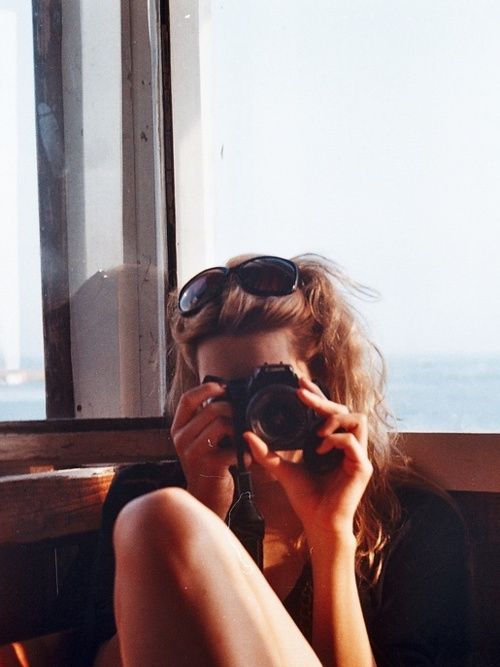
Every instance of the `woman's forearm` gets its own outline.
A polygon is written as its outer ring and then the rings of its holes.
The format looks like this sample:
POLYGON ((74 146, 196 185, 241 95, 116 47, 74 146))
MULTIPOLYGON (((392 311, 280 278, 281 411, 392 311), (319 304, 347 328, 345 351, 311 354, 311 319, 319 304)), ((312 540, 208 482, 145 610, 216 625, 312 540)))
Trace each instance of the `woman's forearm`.
POLYGON ((313 627, 313 646, 324 667, 374 667, 375 663, 372 652, 363 615, 357 587, 354 567, 356 544, 353 534, 341 535, 323 537, 310 541, 314 588, 313 627))

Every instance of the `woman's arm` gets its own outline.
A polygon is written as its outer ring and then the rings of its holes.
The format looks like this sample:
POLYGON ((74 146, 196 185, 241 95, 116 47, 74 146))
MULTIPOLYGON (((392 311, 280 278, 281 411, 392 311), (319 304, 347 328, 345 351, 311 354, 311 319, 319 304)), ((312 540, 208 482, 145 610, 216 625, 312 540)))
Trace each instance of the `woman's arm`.
POLYGON ((375 665, 362 611, 356 583, 354 564, 356 545, 353 535, 339 535, 330 539, 329 543, 311 547, 314 593, 313 622, 313 646, 323 665, 351 666, 362 667, 375 665))
POLYGON ((304 403, 325 417, 325 421, 318 433, 323 439, 317 452, 326 453, 334 448, 340 449, 345 453, 340 467, 325 474, 316 475, 306 470, 304 466, 284 460, 253 433, 246 433, 246 438, 255 460, 268 469, 283 486, 295 511, 302 522, 310 550, 314 584, 313 645, 323 664, 347 667, 371 667, 375 664, 363 615, 355 578, 355 561, 356 543, 353 531, 354 515, 371 476, 372 467, 367 455, 368 428, 365 415, 348 413, 347 408, 327 400, 314 383, 302 379, 299 394, 304 403))
POLYGON ((231 448, 223 448, 218 446, 222 438, 233 436, 232 410, 228 401, 220 400, 224 395, 226 389, 217 383, 209 382, 188 390, 181 398, 175 414, 171 428, 172 438, 187 481, 187 489, 197 499, 215 512, 220 518, 224 519, 230 507, 234 492, 234 483, 228 467, 235 462, 235 451, 231 448))

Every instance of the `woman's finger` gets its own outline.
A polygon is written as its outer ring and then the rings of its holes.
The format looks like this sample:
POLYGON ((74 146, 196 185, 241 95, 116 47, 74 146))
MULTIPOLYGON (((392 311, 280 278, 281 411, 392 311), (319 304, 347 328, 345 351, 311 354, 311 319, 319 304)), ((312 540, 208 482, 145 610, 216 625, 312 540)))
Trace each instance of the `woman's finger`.
POLYGON ((267 445, 261 438, 251 431, 247 431, 242 435, 248 445, 253 458, 259 464, 273 474, 278 481, 282 481, 289 477, 297 467, 297 465, 284 459, 267 445))
POLYGON ((280 457, 272 450, 268 446, 261 438, 251 431, 246 431, 243 435, 244 439, 249 446, 251 452, 256 461, 267 467, 271 466, 275 467, 280 464, 280 457))
POLYGON ((333 402, 326 398, 322 393, 318 393, 302 385, 297 391, 298 396, 304 404, 311 408, 320 415, 327 416, 333 413, 348 414, 349 412, 348 408, 344 405, 333 402))
POLYGON ((316 432, 318 436, 323 437, 340 430, 352 432, 366 449, 368 437, 368 424, 366 416, 360 413, 346 413, 348 414, 333 413, 325 419, 316 432))
POLYGON ((336 421, 337 428, 332 432, 324 434, 324 438, 316 450, 318 454, 325 454, 335 449, 340 450, 344 452, 344 463, 350 465, 352 472, 360 468, 370 468, 371 464, 367 455, 367 446, 368 426, 366 416, 362 414, 354 413, 347 415, 339 415, 336 421))
POLYGON ((170 429, 175 432, 180 429, 186 424, 193 419, 194 415, 200 410, 208 400, 223 396, 226 390, 224 386, 214 382, 210 382, 198 386, 185 392, 181 397, 170 429))
POLYGON ((177 429, 172 428, 171 432, 174 443, 177 449, 183 443, 188 443, 195 440, 210 424, 219 422, 227 428, 233 429, 233 415, 231 406, 226 402, 213 402, 208 404, 197 412, 185 425, 177 429))
POLYGON ((299 379, 299 386, 306 389, 319 396, 325 397, 325 395, 319 386, 319 385, 305 377, 301 376, 299 379))
POLYGON ((201 465, 202 461, 208 457, 228 458, 231 461, 234 457, 234 448, 221 448, 220 443, 226 438, 234 438, 234 430, 231 423, 220 420, 212 422, 199 432, 194 439, 185 434, 181 438, 173 441, 180 458, 187 463, 197 464, 201 465))
POLYGON ((344 451, 344 456, 342 462, 342 468, 349 476, 357 476, 361 475, 361 479, 369 479, 373 471, 373 467, 364 450, 359 442, 352 433, 334 433, 324 439, 318 449, 318 453, 324 455, 333 449, 344 451))
POLYGON ((338 432, 330 434, 324 438, 315 451, 319 454, 325 454, 334 449, 342 450, 347 458, 353 462, 360 461, 366 459, 366 454, 364 449, 357 439, 352 433, 344 432, 338 432))
POLYGON ((346 431, 353 434, 365 451, 367 449, 368 441, 368 421, 366 415, 362 413, 349 413, 345 414, 337 415, 337 419, 340 427, 346 431))

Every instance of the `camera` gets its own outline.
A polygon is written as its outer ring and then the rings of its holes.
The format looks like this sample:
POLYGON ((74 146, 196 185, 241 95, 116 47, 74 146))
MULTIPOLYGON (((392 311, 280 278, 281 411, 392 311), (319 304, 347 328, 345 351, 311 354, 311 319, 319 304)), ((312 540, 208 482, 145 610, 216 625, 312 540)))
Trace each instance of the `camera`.
MULTIPOLYGON (((295 392, 299 386, 298 378, 290 365, 280 364, 266 364, 256 368, 249 377, 227 381, 213 376, 207 376, 203 382, 213 381, 224 382, 227 388, 225 396, 213 400, 228 400, 233 408, 236 431, 241 433, 246 430, 251 430, 264 440, 271 449, 276 451, 303 450, 305 464, 310 468, 320 472, 324 469, 330 470, 340 462, 344 452, 334 450, 324 455, 317 455, 316 448, 322 440, 315 432, 324 420, 310 408, 303 404, 295 392)), ((220 446, 227 446, 223 441, 220 446)))

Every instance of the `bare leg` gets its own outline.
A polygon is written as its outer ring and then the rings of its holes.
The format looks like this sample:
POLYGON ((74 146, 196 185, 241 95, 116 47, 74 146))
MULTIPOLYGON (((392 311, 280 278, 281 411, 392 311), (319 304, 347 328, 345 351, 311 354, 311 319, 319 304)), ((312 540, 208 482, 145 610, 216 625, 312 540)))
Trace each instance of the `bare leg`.
POLYGON ((127 505, 118 518, 115 530, 115 546, 117 566, 115 588, 115 609, 122 662, 125 667, 217 666, 246 667, 250 665, 298 667, 320 666, 320 662, 261 573, 235 537, 217 516, 182 489, 172 488, 151 493, 127 505))

